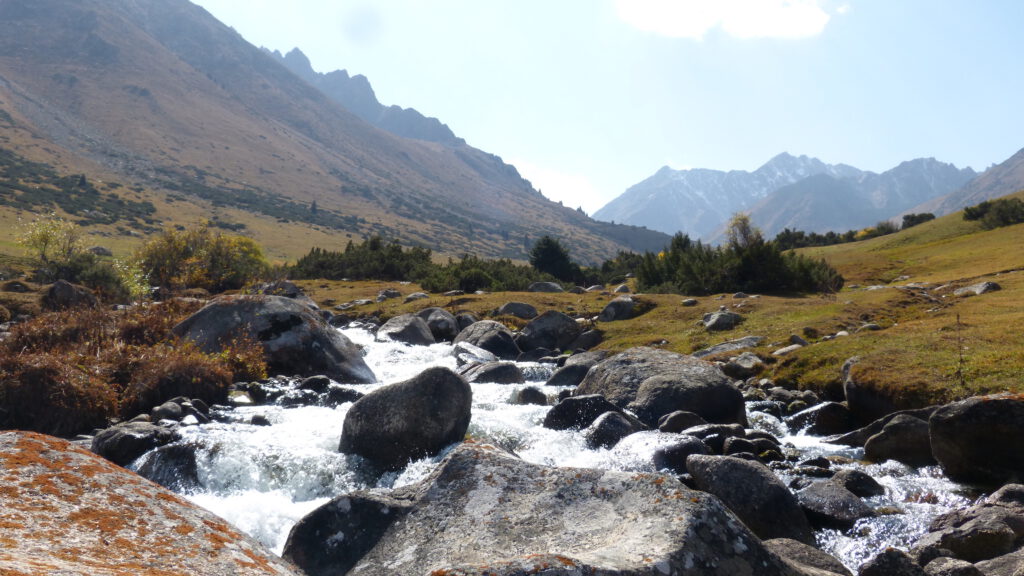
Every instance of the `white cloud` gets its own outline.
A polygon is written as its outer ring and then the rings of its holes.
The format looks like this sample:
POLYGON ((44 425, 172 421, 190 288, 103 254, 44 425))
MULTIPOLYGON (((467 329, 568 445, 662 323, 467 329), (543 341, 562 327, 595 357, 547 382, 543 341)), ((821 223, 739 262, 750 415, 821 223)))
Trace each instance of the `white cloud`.
POLYGON ((573 208, 582 207, 589 215, 606 204, 608 199, 597 189, 586 175, 553 169, 520 159, 508 160, 518 170, 521 175, 532 183, 534 188, 540 190, 547 198, 573 208))
POLYGON ((820 6, 818 0, 615 0, 617 13, 621 20, 639 30, 669 37, 700 40, 711 30, 717 28, 736 38, 802 38, 815 36, 822 33, 831 16, 820 6))

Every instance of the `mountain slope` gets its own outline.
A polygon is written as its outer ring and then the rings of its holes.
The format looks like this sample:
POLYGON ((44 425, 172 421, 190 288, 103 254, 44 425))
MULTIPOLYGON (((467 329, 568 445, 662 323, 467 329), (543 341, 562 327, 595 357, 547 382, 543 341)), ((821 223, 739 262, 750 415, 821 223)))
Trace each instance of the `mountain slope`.
POLYGON ((722 229, 734 212, 749 211, 752 221, 770 237, 786 227, 808 231, 860 228, 891 217, 927 199, 948 193, 974 177, 974 171, 927 159, 909 161, 881 174, 863 171, 847 165, 829 165, 817 159, 782 153, 754 171, 674 170, 663 168, 652 177, 636 185, 595 213, 596 218, 647 226, 666 232, 681 231, 706 240, 719 241, 722 229))
MULTIPOLYGON (((589 263, 624 249, 658 249, 665 237, 642 229, 614 228, 615 241, 604 232, 607 226, 547 200, 499 158, 458 142, 444 145, 397 136, 374 127, 342 107, 195 5, 183 0, 4 0, 0 5, 0 118, 0 137, 7 139, 4 146, 28 159, 106 179, 117 178, 158 205, 150 227, 173 223, 180 206, 198 204, 203 214, 249 221, 258 241, 273 245, 312 229, 341 245, 347 235, 379 234, 453 254, 472 252, 485 256, 523 257, 527 243, 546 233, 561 237, 576 258, 589 263)), ((280 249, 293 258, 310 246, 291 245, 280 249)))
POLYGON ((945 215, 979 203, 983 201, 995 199, 1024 189, 1024 148, 1003 162, 990 168, 963 187, 939 198, 933 199, 914 207, 910 212, 931 212, 937 215, 945 215))

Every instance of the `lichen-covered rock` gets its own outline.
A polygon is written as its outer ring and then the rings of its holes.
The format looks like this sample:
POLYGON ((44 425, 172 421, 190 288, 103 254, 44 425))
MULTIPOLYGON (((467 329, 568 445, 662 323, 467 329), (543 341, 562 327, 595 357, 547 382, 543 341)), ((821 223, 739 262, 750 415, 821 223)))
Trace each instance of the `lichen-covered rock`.
POLYGON ((715 365, 695 358, 657 349, 643 347, 630 349, 607 359, 592 367, 575 392, 576 395, 600 394, 619 407, 631 410, 648 426, 656 427, 661 416, 679 410, 694 412, 709 422, 746 424, 746 414, 742 395, 729 378, 715 365))
POLYGON ((443 367, 433 367, 408 380, 382 387, 369 393, 355 402, 346 414, 339 448, 342 452, 360 455, 388 469, 399 469, 414 459, 435 455, 448 446, 463 439, 468 428, 471 414, 472 392, 470 386, 462 377, 443 367))
POLYGON ((300 576, 301 572, 219 518, 154 483, 63 440, 27 432, 1 432, 0 437, 0 523, 0 574, 23 574, 98 575, 115 576, 208 574, 300 576))
POLYGON ((254 296, 233 295, 217 297, 200 310, 174 327, 174 334, 197 345, 205 353, 219 353, 240 337, 251 338, 262 345, 268 366, 273 373, 306 376, 325 375, 338 382, 347 383, 373 383, 376 379, 370 368, 366 365, 358 348, 337 330, 330 327, 321 316, 300 302, 283 296, 261 295, 254 296))
MULTIPOLYGON (((367 553, 353 563, 348 573, 364 576, 449 574, 518 576, 527 574, 564 575, 603 574, 621 576, 668 574, 795 576, 800 573, 764 548, 755 536, 714 497, 688 489, 671 476, 584 469, 546 467, 527 463, 501 450, 485 445, 463 444, 456 448, 429 477, 416 487, 411 505, 388 508, 387 515, 391 521, 367 553)), ((330 551, 326 541, 355 541, 358 548, 368 547, 360 525, 349 526, 355 506, 338 506, 338 499, 332 505, 340 517, 320 534, 320 542, 305 543, 301 551, 293 537, 285 547, 285 556, 297 559, 330 551)), ((367 523, 375 534, 383 521, 380 506, 370 503, 367 523)), ((317 563, 301 564, 311 576, 346 573, 345 566, 322 572, 311 568, 317 563)))

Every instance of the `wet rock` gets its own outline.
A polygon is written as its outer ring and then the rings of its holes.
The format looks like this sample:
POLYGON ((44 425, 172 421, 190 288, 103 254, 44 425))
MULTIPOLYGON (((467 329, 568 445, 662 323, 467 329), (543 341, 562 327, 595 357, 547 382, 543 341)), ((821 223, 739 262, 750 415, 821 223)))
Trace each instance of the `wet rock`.
POLYGON ((760 539, 789 538, 808 544, 814 544, 814 536, 810 525, 796 498, 767 467, 762 464, 729 456, 714 456, 692 455, 687 460, 687 468, 698 488, 715 495, 749 527, 760 539))
POLYGON ((755 455, 759 452, 756 445, 750 440, 746 438, 736 437, 725 438, 722 449, 722 454, 726 455, 749 454, 755 455))
POLYGON ((441 308, 434 307, 423 309, 415 314, 425 321, 436 342, 449 342, 454 340, 457 336, 460 330, 457 318, 449 312, 441 308))
POLYGON ((270 420, 264 415, 260 414, 254 414, 250 419, 250 424, 256 426, 271 426, 272 424, 270 420))
POLYGON ((554 282, 536 282, 529 285, 527 289, 528 292, 556 293, 560 293, 564 291, 560 285, 554 282))
POLYGON ((185 413, 181 405, 172 401, 168 401, 152 409, 150 413, 151 421, 156 422, 163 420, 167 420, 180 421, 183 417, 185 413))
POLYGON ((549 410, 543 422, 543 427, 555 430, 580 429, 586 428, 601 415, 608 411, 621 412, 619 408, 599 394, 573 396, 563 399, 549 410))
POLYGON ((814 547, 793 539, 783 538, 767 539, 763 542, 764 546, 800 571, 805 572, 809 568, 815 570, 822 570, 840 576, 852 576, 851 572, 836 558, 814 547))
POLYGON ((720 311, 711 313, 705 315, 702 320, 705 329, 709 331, 720 331, 731 330, 740 324, 743 320, 742 316, 733 312, 727 311, 720 311))
POLYGON ((462 375, 471 383, 481 382, 501 384, 519 384, 525 382, 524 374, 517 364, 510 362, 490 362, 473 366, 462 375))
POLYGON ((26 432, 1 432, 0 437, 0 485, 4 486, 3 571, 10 574, 210 574, 299 576, 300 572, 219 518, 158 485, 63 440, 26 432))
POLYGON ((834 402, 825 402, 809 408, 786 418, 786 422, 790 429, 796 431, 805 430, 809 434, 823 436, 846 433, 855 428, 856 424, 855 420, 845 405, 834 402))
MULTIPOLYGON (((759 541, 714 498, 688 489, 672 477, 587 469, 551 468, 526 463, 503 451, 488 446, 464 444, 456 448, 427 479, 413 488, 417 496, 409 507, 394 505, 394 519, 372 545, 358 526, 320 530, 320 542, 305 547, 321 552, 330 536, 342 542, 352 534, 358 549, 370 548, 347 572, 364 576, 447 574, 570 574, 569 569, 578 574, 754 574, 769 576, 793 573, 792 569, 762 547, 759 541)), ((294 559, 300 557, 295 546, 286 546, 285 555, 294 559)), ((312 575, 331 573, 305 569, 312 575)), ((371 515, 381 518, 380 505, 371 515)))
POLYGON ((412 345, 423 346, 430 345, 436 342, 428 325, 422 318, 414 314, 404 314, 391 318, 378 329, 376 336, 377 340, 388 340, 412 345))
POLYGON ((621 440, 631 434, 645 430, 647 428, 637 420, 619 412, 606 412, 600 416, 583 431, 583 435, 588 448, 592 449, 605 448, 611 448, 621 440))
POLYGON ((949 550, 956 558, 970 562, 978 562, 992 559, 1013 552, 1024 542, 1024 485, 1009 484, 979 503, 965 510, 955 510, 935 518, 929 526, 929 532, 915 544, 915 550, 934 548, 949 550))
POLYGON ((145 454, 137 469, 138 474, 162 486, 178 493, 182 493, 194 490, 200 487, 197 462, 195 457, 196 447, 188 444, 172 443, 158 448, 145 454))
POLYGON ((604 307, 598 317, 598 321, 603 322, 609 322, 625 320, 632 318, 636 303, 633 298, 626 296, 621 296, 614 299, 604 307))
POLYGON ((475 345, 465 342, 460 342, 453 345, 452 354, 456 356, 459 367, 470 364, 492 362, 496 362, 500 359, 494 354, 475 345))
POLYGON ((446 368, 436 367, 428 369, 411 379, 374 390, 353 404, 346 415, 339 450, 346 453, 358 454, 390 470, 401 468, 411 460, 437 454, 444 448, 463 439, 469 424, 472 392, 466 381, 446 368))
POLYGON ((875 516, 875 512, 858 497, 847 489, 842 484, 829 480, 815 482, 797 494, 797 498, 808 519, 817 527, 837 528, 841 530, 847 530, 853 527, 857 520, 875 516))
POLYGON ((885 491, 884 487, 868 474, 859 470, 848 468, 837 471, 832 478, 832 481, 844 487, 852 493, 863 498, 884 495, 885 491))
POLYGON ((857 447, 863 447, 869 438, 879 433, 886 424, 899 415, 907 415, 927 421, 938 407, 934 406, 920 409, 901 411, 892 413, 882 417, 861 428, 845 434, 831 437, 827 440, 831 443, 857 447))
POLYGON ((321 394, 327 392, 331 384, 330 378, 322 375, 317 375, 302 379, 297 385, 299 389, 305 390, 309 390, 315 393, 321 394))
POLYGON ((504 360, 515 360, 522 352, 516 344, 512 332, 505 326, 497 322, 489 320, 484 320, 475 323, 462 330, 456 338, 455 343, 467 342, 490 352, 504 360))
POLYGON ((603 361, 592 367, 577 389, 576 394, 601 394, 616 405, 633 411, 647 426, 655 427, 661 416, 681 409, 696 413, 709 422, 746 423, 746 415, 742 395, 729 378, 715 365, 695 358, 652 348, 633 348, 603 361))
POLYGON ((661 447, 655 450, 653 457, 653 466, 660 471, 669 471, 675 474, 688 474, 686 463, 688 457, 695 454, 702 455, 711 455, 711 449, 703 441, 696 437, 687 435, 680 435, 678 441, 668 446, 661 447))
POLYGON ((957 559, 945 557, 940 557, 931 561, 924 567, 925 573, 929 576, 985 576, 984 573, 971 563, 957 559))
POLYGON ((708 424, 702 417, 692 412, 678 410, 662 416, 658 421, 658 429, 663 432, 670 433, 682 432, 683 430, 708 424))
POLYGON ((70 283, 64 280, 58 280, 46 289, 41 299, 41 305, 46 310, 57 311, 80 307, 95 308, 100 303, 91 290, 83 286, 70 283))
POLYGON ((353 389, 335 385, 332 385, 320 398, 318 402, 320 405, 333 408, 344 404, 357 401, 363 397, 363 393, 353 389))
POLYGON ((858 572, 858 576, 928 576, 922 567, 917 565, 907 553, 894 548, 888 548, 861 566, 858 572))
POLYGON ((147 422, 128 422, 112 426, 96 434, 91 443, 92 452, 122 466, 126 466, 148 451, 167 444, 180 438, 179 434, 173 430, 147 422))
POLYGON ((575 341, 582 331, 580 325, 572 318, 560 312, 553 310, 549 310, 529 322, 521 331, 517 339, 517 343, 522 350, 528 350, 542 348, 550 350, 565 350, 575 341))
POLYGON ((480 320, 473 314, 468 312, 464 312, 456 315, 456 319, 458 327, 460 332, 468 327, 473 324, 480 320))
POLYGON ((931 448, 934 456, 949 477, 959 482, 973 482, 997 485, 1024 479, 1024 396, 1008 394, 976 397, 944 406, 935 411, 929 421, 931 448))
POLYGON ((591 366, 576 364, 578 365, 566 365, 554 371, 545 384, 548 386, 577 386, 583 380, 591 366))
POLYGON ((538 313, 537 309, 532 305, 520 302, 509 302, 502 305, 497 311, 497 315, 507 315, 522 319, 529 320, 537 317, 538 313))
POLYGON ((511 399, 511 404, 522 405, 539 405, 543 406, 548 404, 548 400, 544 392, 537 388, 532 386, 528 386, 516 392, 511 399))
POLYGON ((217 297, 200 310, 173 328, 174 334, 195 344, 206 353, 220 353, 228 343, 240 336, 247 336, 259 342, 263 348, 268 367, 272 373, 293 374, 302 376, 325 375, 338 382, 373 383, 376 378, 364 361, 360 350, 340 332, 332 328, 317 314, 299 302, 282 296, 244 296, 234 295, 217 297))
POLYGON ((891 459, 912 466, 926 466, 936 463, 932 455, 928 422, 905 414, 896 416, 885 425, 879 433, 869 438, 864 447, 866 459, 876 462, 881 462, 891 459))
POLYGON ((854 368, 860 361, 860 357, 852 357, 845 362, 841 370, 845 401, 850 411, 860 424, 867 424, 897 411, 900 409, 889 396, 877 390, 874 386, 858 382, 856 376, 854 368))

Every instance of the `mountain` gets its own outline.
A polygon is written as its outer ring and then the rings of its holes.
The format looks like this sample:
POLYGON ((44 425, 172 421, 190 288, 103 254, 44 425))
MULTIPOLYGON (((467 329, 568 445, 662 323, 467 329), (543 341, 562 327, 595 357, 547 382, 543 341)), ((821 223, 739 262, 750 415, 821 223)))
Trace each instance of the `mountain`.
POLYGON ((939 215, 945 215, 979 203, 1019 191, 1024 189, 1024 148, 1000 164, 991 167, 979 176, 962 187, 941 197, 933 199, 918 205, 908 211, 917 213, 930 212, 939 215))
POLYGON ((456 136, 449 127, 435 118, 427 118, 414 109, 395 106, 385 106, 379 102, 368 79, 362 75, 349 76, 347 70, 339 70, 324 74, 314 71, 308 57, 297 48, 284 55, 277 51, 269 52, 295 74, 315 87, 348 110, 377 127, 400 136, 451 145, 465 144, 464 140, 456 136))
POLYGON ((650 178, 636 185, 595 213, 595 218, 646 226, 668 233, 679 231, 717 243, 729 218, 736 212, 748 212, 752 220, 769 238, 787 227, 807 231, 847 230, 861 228, 892 217, 928 199, 950 193, 977 175, 971 168, 962 169, 930 158, 909 161, 881 174, 865 171, 843 164, 829 165, 815 158, 784 153, 773 158, 755 171, 675 170, 665 167, 650 178))
POLYGON ((194 4, 184 0, 3 0, 0 4, 0 141, 7 163, 6 185, 21 192, 0 197, 7 211, 28 207, 36 211, 62 210, 82 220, 97 211, 83 206, 95 201, 104 206, 102 235, 132 237, 201 216, 245 231, 267 246, 272 257, 295 258, 315 244, 338 249, 350 238, 375 234, 455 255, 468 252, 491 257, 524 258, 530 243, 546 233, 560 238, 580 262, 594 262, 623 250, 657 250, 668 238, 653 231, 598 222, 546 199, 503 160, 450 137, 444 142, 403 137, 369 124, 194 4), (24 166, 58 175, 37 194, 24 166))

